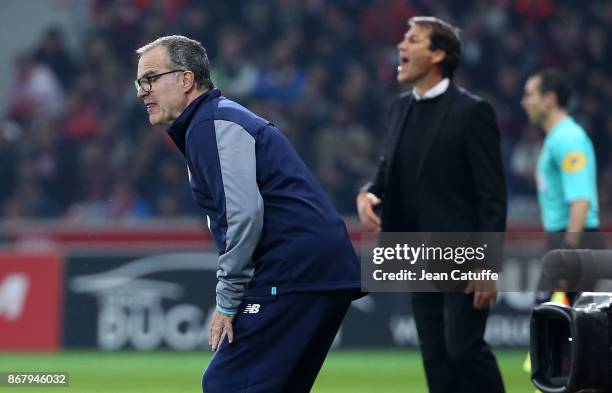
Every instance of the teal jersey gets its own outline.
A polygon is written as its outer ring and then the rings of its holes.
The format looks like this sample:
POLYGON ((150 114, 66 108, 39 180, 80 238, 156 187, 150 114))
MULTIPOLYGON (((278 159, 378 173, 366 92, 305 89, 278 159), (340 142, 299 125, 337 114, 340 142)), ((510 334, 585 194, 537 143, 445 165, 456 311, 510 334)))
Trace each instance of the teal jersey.
POLYGON ((538 160, 537 171, 538 197, 543 227, 548 232, 566 229, 569 224, 570 202, 577 200, 586 200, 590 202, 585 224, 585 228, 594 228, 599 226, 595 155, 592 143, 588 136, 581 126, 568 116, 557 124, 547 134, 538 160))

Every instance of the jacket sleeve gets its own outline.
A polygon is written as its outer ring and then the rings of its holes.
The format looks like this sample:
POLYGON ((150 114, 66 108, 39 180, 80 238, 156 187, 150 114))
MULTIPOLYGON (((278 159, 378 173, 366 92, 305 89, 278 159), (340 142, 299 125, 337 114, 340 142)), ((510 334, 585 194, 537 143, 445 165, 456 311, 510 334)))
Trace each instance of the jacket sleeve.
POLYGON ((259 241, 263 226, 264 203, 256 180, 256 164, 255 139, 241 126, 233 122, 222 120, 209 120, 193 128, 188 135, 187 150, 194 169, 209 188, 215 209, 218 213, 216 228, 220 231, 223 245, 219 251, 219 264, 217 272, 218 283, 216 289, 217 310, 227 314, 235 314, 242 300, 247 285, 251 280, 255 271, 252 255, 259 241))
POLYGON ((378 166, 375 177, 360 188, 360 192, 369 192, 377 196, 382 200, 384 196, 386 172, 388 170, 387 165, 387 149, 394 148, 389 145, 390 128, 389 124, 391 115, 397 106, 399 99, 395 99, 391 104, 385 116, 384 130, 385 132, 385 148, 379 159, 378 166))
POLYGON ((384 192, 384 183, 386 171, 386 160, 384 152, 380 157, 377 172, 373 180, 366 183, 360 190, 362 192, 368 192, 373 194, 382 199, 384 192))
POLYGON ((467 126, 464 130, 468 160, 478 202, 478 223, 477 230, 481 232, 504 232, 506 227, 507 200, 506 185, 501 156, 500 134, 497 127, 495 114, 493 108, 485 101, 478 101, 471 109, 468 116, 467 126))

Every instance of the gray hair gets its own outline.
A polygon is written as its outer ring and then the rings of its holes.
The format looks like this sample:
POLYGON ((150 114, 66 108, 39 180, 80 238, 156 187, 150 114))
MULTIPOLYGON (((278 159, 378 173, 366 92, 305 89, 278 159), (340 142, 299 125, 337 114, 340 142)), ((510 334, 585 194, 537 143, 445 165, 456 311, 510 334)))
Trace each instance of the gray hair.
POLYGON ((200 42, 180 35, 172 35, 158 38, 154 41, 147 44, 136 50, 136 52, 140 57, 147 52, 158 46, 162 46, 166 48, 168 52, 171 66, 185 69, 193 72, 196 83, 198 89, 206 88, 210 89, 215 88, 210 75, 210 64, 206 50, 200 42))

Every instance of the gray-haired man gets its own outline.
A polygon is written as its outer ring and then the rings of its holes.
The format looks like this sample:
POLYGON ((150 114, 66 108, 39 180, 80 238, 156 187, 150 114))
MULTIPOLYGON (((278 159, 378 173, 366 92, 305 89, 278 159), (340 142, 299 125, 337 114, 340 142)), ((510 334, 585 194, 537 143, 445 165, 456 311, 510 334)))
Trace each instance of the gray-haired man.
POLYGON ((309 392, 352 300, 359 296, 361 283, 358 263, 344 223, 291 145, 271 123, 224 97, 213 86, 206 52, 200 43, 179 35, 161 38, 139 49, 137 89, 146 106, 151 124, 171 124, 168 132, 186 159, 194 198, 207 218, 213 238, 219 250, 218 284, 216 290, 217 307, 212 319, 209 343, 216 353, 204 376, 203 389, 207 392, 309 392))

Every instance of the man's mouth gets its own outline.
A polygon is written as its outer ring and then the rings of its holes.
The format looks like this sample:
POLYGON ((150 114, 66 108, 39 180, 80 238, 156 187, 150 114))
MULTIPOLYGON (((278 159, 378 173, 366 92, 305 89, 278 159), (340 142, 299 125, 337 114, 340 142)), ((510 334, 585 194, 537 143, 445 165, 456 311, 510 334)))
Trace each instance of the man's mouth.
POLYGON ((409 63, 409 59, 408 57, 404 55, 400 55, 399 60, 398 71, 401 71, 403 67, 404 67, 409 63))
POLYGON ((145 105, 148 112, 150 112, 152 108, 157 104, 154 103, 146 103, 145 105))

